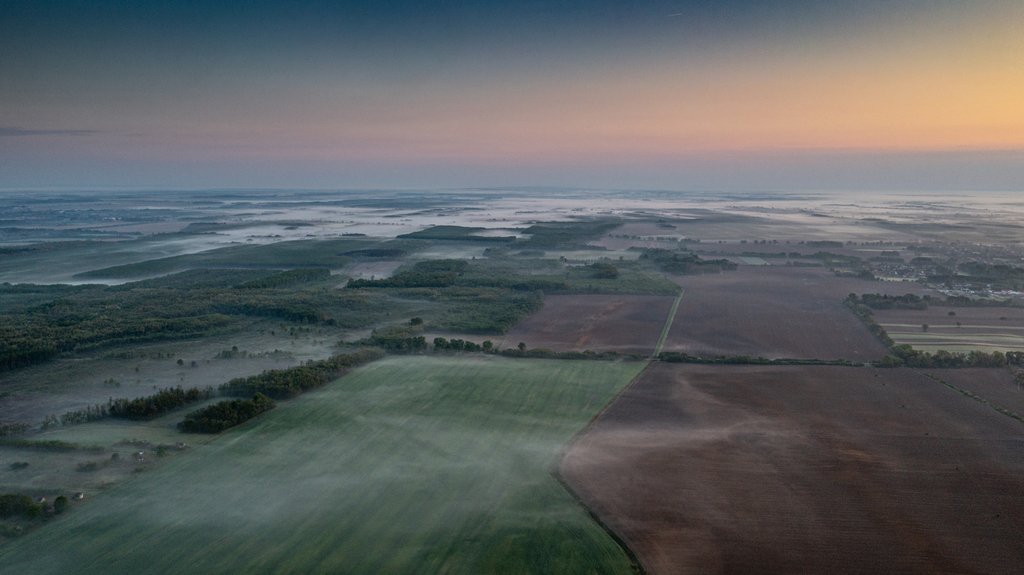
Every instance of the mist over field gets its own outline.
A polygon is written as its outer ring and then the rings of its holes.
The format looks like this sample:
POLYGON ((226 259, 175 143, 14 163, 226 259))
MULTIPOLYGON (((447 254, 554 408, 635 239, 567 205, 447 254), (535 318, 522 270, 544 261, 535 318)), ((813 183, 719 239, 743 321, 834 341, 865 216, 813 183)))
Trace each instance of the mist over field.
POLYGON ((814 1, 669 0, 435 3, 409 2, 22 2, 0 2, 0 573, 679 574, 1014 573, 1024 564, 1024 40, 1024 4, 1009 0, 814 1))

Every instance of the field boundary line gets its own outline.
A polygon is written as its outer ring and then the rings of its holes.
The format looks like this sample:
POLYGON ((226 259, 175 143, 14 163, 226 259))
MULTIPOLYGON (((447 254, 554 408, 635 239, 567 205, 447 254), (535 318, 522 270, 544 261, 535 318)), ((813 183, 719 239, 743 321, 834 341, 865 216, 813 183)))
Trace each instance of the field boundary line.
POLYGON ((549 468, 549 472, 575 503, 580 506, 597 525, 603 529, 622 550, 629 560, 636 575, 647 575, 648 572, 628 542, 603 521, 597 514, 569 484, 561 474, 560 469, 566 455, 592 428, 596 422, 626 391, 632 387, 653 364, 653 360, 648 362, 627 384, 622 387, 584 427, 571 437, 559 450, 549 468))
POLYGON ((682 298, 684 293, 682 291, 675 300, 671 308, 663 330, 655 348, 653 358, 657 358, 660 353, 667 338, 682 298))
POLYGON ((915 368, 914 371, 953 390, 982 404, 1002 414, 1012 418, 1024 424, 1024 417, 1021 416, 1000 406, 994 404, 984 398, 973 393, 950 384, 939 378, 923 372, 915 368))

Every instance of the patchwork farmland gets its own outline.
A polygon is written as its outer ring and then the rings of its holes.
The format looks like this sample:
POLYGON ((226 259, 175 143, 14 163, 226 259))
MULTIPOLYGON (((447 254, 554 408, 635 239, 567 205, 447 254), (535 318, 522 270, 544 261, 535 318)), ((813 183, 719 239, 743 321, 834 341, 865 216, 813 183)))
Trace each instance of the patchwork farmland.
POLYGON ((650 573, 993 573, 1024 563, 1024 424, 910 370, 871 370, 858 368, 710 366, 655 364, 579 437, 560 465, 563 477, 594 511, 631 546, 650 573))

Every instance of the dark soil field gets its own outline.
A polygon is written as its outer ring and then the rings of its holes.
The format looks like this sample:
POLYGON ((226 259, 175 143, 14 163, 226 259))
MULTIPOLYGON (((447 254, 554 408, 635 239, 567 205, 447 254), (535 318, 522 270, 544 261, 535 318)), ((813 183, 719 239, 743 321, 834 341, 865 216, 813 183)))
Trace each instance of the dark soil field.
POLYGON ((560 295, 545 297, 543 310, 524 321, 511 330, 505 338, 504 348, 514 347, 521 341, 529 348, 546 348, 558 351, 612 351, 647 354, 653 353, 675 298, 666 296, 602 295, 560 295))
POLYGON ((992 368, 990 369, 940 369, 924 370, 927 374, 937 378, 951 385, 981 397, 995 405, 1024 417, 1024 387, 1015 382, 1013 375, 1007 368, 992 368))
POLYGON ((694 355, 743 355, 785 358, 845 359, 867 361, 881 358, 887 351, 878 341, 841 302, 850 293, 932 293, 915 285, 890 282, 870 282, 849 278, 837 278, 829 270, 776 266, 742 266, 736 271, 700 276, 678 276, 673 278, 685 291, 664 349, 694 355))
POLYGON ((574 442, 559 467, 564 479, 604 522, 630 545, 650 573, 752 574, 945 573, 1019 573, 1024 562, 1024 425, 913 371, 831 367, 770 367, 655 364, 574 442))

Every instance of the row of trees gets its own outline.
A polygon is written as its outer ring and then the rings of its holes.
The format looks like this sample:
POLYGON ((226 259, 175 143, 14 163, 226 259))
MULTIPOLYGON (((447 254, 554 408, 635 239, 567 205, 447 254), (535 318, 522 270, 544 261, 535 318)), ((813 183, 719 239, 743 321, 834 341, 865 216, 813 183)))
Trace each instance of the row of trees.
POLYGON ((770 359, 762 357, 753 357, 745 355, 737 355, 733 356, 719 355, 709 357, 691 356, 685 353, 669 352, 663 352, 657 357, 661 361, 672 363, 719 364, 758 365, 815 365, 838 366, 859 367, 865 365, 861 362, 857 362, 844 359, 829 360, 815 359, 794 359, 788 358, 770 359))
POLYGON ((455 339, 447 340, 444 338, 438 337, 433 340, 433 346, 435 351, 439 351, 443 350, 450 351, 483 352, 490 352, 493 348, 493 344, 490 340, 484 341, 481 345, 471 341, 465 341, 461 339, 455 339))
POLYGON ((379 335, 375 333, 371 337, 358 340, 352 345, 361 346, 373 346, 382 348, 392 352, 403 353, 408 353, 426 350, 427 346, 426 338, 422 336, 409 337, 405 337, 386 335, 379 335))
POLYGON ((265 412, 275 407, 274 401, 262 393, 255 393, 251 399, 245 400, 225 400, 198 410, 190 414, 177 426, 180 431, 188 433, 218 433, 252 419, 265 412))
POLYGON ((351 368, 383 357, 384 353, 377 349, 367 349, 349 354, 339 354, 322 361, 311 361, 303 365, 283 370, 268 370, 254 376, 233 379, 218 388, 223 395, 242 397, 259 393, 274 399, 287 399, 319 387, 339 377, 351 368))
POLYGON ((866 306, 874 310, 927 310, 931 299, 929 296, 922 297, 912 294, 908 294, 900 296, 892 296, 881 294, 864 294, 859 297, 854 293, 850 293, 847 299, 849 302, 866 306))
POLYGON ((933 354, 913 349, 910 344, 896 345, 891 348, 892 354, 884 356, 881 361, 874 363, 878 367, 896 367, 905 366, 919 368, 969 368, 1019 366, 1024 365, 1024 352, 1014 351, 1004 353, 999 351, 988 353, 976 350, 966 353, 952 352, 940 350, 933 354))
POLYGON ((454 285, 458 276, 457 272, 426 273, 412 272, 406 272, 383 279, 349 279, 347 287, 352 289, 363 288, 393 288, 448 287, 454 285))
POLYGON ((4 424, 0 425, 0 437, 5 437, 25 434, 29 429, 29 425, 24 423, 11 423, 9 424, 4 424))
POLYGON ((1010 300, 973 299, 965 296, 948 296, 944 299, 928 295, 920 296, 909 294, 898 296, 893 296, 882 294, 864 294, 858 297, 856 293, 850 293, 847 299, 850 303, 863 305, 875 310, 927 310, 929 306, 952 307, 1014 307, 1020 305, 1010 300))
POLYGON ((156 394, 131 400, 125 399, 110 399, 107 409, 110 417, 137 420, 150 419, 165 413, 179 409, 193 403, 209 399, 215 396, 216 392, 210 385, 205 388, 192 387, 186 390, 179 387, 159 390, 156 394))

